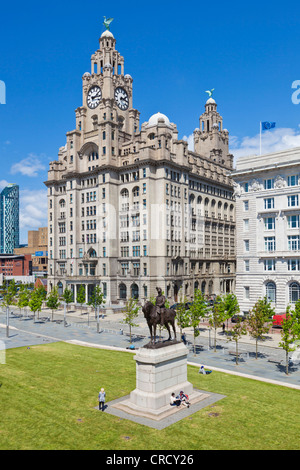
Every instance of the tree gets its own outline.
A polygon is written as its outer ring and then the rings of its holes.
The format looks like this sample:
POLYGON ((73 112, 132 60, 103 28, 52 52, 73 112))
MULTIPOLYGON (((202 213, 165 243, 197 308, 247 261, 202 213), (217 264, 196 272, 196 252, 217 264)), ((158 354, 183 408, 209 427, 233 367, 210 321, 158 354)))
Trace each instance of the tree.
POLYGON ((199 325, 201 318, 203 318, 208 314, 209 308, 201 291, 197 290, 194 294, 194 301, 190 307, 189 312, 188 310, 190 321, 190 325, 193 329, 193 341, 194 355, 196 355, 195 339, 200 335, 199 329, 199 325))
POLYGON ((59 301, 58 290, 55 286, 49 294, 47 298, 46 304, 49 309, 51 309, 52 313, 52 323, 53 321, 53 314, 55 309, 56 311, 59 307, 60 302, 59 301))
POLYGON ((246 321, 247 329, 251 337, 255 338, 256 344, 256 360, 258 357, 258 341, 263 335, 269 331, 270 327, 269 322, 272 317, 275 313, 274 309, 271 306, 266 297, 263 299, 259 299, 256 303, 253 308, 250 312, 248 317, 246 321))
POLYGON ((65 289, 62 296, 63 300, 67 305, 67 306, 73 302, 74 301, 74 297, 72 291, 70 289, 66 288, 65 289))
POLYGON ((243 324, 241 320, 239 319, 232 329, 231 332, 230 341, 235 341, 236 345, 236 365, 238 365, 238 342, 239 340, 242 336, 247 334, 247 332, 246 328, 243 324))
POLYGON ((34 322, 35 320, 35 314, 40 311, 42 306, 43 300, 38 289, 34 289, 34 290, 31 295, 30 301, 29 302, 29 306, 30 310, 34 313, 34 322))
POLYGON ((294 343, 295 341, 300 339, 300 301, 298 301, 295 306, 295 310, 293 311, 290 310, 290 307, 288 307, 286 317, 282 322, 282 327, 281 336, 282 340, 279 344, 280 347, 285 350, 286 354, 286 375, 289 375, 289 353, 295 351, 296 347, 294 343))
POLYGON ((16 295, 17 293, 17 288, 13 279, 8 285, 6 283, 5 285, 5 289, 3 295, 4 298, 3 303, 5 306, 9 307, 9 306, 14 304, 16 295))
POLYGON ((19 292, 19 298, 18 296, 17 306, 20 308, 20 312, 21 314, 21 310, 29 305, 30 297, 30 293, 28 289, 24 286, 22 285, 19 292))
POLYGON ((231 293, 230 293, 228 294, 227 294, 221 298, 221 303, 223 310, 224 314, 223 316, 225 322, 227 319, 227 330, 228 328, 228 320, 234 316, 232 315, 234 315, 240 312, 240 308, 238 302, 238 301, 235 295, 231 293))
POLYGON ((78 302, 81 306, 81 315, 82 313, 83 303, 84 305, 86 298, 85 286, 84 285, 80 285, 79 292, 78 290, 76 301, 77 299, 77 304, 78 302))
POLYGON ((182 300, 178 304, 176 308, 176 317, 177 323, 180 329, 180 335, 182 338, 182 333, 184 328, 186 328, 190 326, 190 316, 189 312, 186 308, 187 298, 184 296, 182 300))
POLYGON ((88 305, 90 305, 94 307, 95 311, 95 318, 97 318, 97 332, 99 333, 99 316, 97 317, 97 308, 100 308, 105 302, 104 295, 100 287, 101 286, 95 286, 89 302, 88 301, 88 305))
POLYGON ((210 327, 214 328, 214 352, 216 352, 216 346, 217 328, 219 328, 223 323, 227 317, 226 316, 226 312, 224 309, 224 303, 222 303, 222 299, 219 295, 215 301, 209 321, 209 323, 210 327))
POLYGON ((140 326, 133 321, 138 317, 139 308, 137 305, 138 300, 136 299, 131 298, 126 302, 126 306, 124 312, 123 310, 124 315, 124 319, 121 322, 129 326, 130 340, 130 344, 132 341, 132 336, 131 331, 133 327, 137 327, 140 326))

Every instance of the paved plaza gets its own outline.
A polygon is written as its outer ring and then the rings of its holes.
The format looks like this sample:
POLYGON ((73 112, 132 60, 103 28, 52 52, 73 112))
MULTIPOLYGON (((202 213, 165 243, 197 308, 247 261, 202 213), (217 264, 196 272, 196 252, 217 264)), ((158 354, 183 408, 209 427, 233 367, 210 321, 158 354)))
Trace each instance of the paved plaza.
MULTIPOLYGON (((55 312, 53 323, 51 319, 51 311, 44 309, 40 315, 40 319, 34 319, 26 311, 21 317, 18 310, 11 314, 9 320, 9 337, 6 336, 6 315, 0 310, 0 339, 4 344, 6 349, 56 342, 65 341, 84 346, 100 348, 118 349, 130 352, 129 328, 122 323, 123 313, 117 313, 100 316, 100 329, 97 333, 97 323, 93 312, 81 315, 81 309, 77 311, 71 310, 66 314, 66 327, 64 323, 64 311, 55 312)), ((259 342, 258 359, 255 358, 255 341, 247 335, 239 343, 239 350, 241 354, 238 365, 236 365, 234 353, 235 349, 235 343, 227 340, 227 334, 218 329, 216 353, 214 349, 214 332, 210 331, 207 324, 203 322, 200 326, 200 335, 196 340, 196 352, 193 348, 193 338, 191 329, 185 329, 189 350, 188 363, 197 366, 203 365, 213 370, 219 370, 231 374, 245 375, 259 380, 278 383, 293 388, 300 388, 300 365, 290 365, 290 373, 288 377, 285 373, 285 352, 278 346, 281 336, 277 330, 267 335, 265 340, 259 342)), ((147 325, 142 313, 140 313, 136 323, 140 326, 133 328, 132 344, 136 349, 143 346, 149 342, 149 333, 147 325)), ((167 339, 166 333, 162 332, 162 340, 167 339)))

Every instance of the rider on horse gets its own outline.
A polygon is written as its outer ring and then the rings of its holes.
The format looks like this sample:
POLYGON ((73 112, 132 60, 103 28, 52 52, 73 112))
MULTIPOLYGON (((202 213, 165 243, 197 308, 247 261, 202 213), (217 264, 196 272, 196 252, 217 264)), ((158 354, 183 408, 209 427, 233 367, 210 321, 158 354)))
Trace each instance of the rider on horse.
POLYGON ((165 306, 166 298, 162 293, 162 289, 158 287, 156 289, 158 293, 158 295, 156 298, 156 311, 157 313, 160 317, 160 325, 163 326, 164 326, 165 321, 164 319, 164 315, 166 310, 165 306))

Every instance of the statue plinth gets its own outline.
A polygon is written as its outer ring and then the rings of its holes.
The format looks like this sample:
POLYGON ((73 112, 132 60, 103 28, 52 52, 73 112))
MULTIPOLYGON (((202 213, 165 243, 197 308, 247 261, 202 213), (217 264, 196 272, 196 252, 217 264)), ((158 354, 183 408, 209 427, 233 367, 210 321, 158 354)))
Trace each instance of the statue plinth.
POLYGON ((181 390, 186 394, 189 395, 190 401, 195 403, 203 398, 203 394, 193 390, 193 386, 187 379, 187 359, 188 351, 183 343, 169 344, 165 343, 165 347, 153 348, 143 348, 139 349, 135 357, 136 365, 136 389, 130 394, 130 398, 118 403, 115 407, 132 414, 158 420, 163 418, 176 411, 170 404, 170 398, 172 393, 178 395, 181 390))

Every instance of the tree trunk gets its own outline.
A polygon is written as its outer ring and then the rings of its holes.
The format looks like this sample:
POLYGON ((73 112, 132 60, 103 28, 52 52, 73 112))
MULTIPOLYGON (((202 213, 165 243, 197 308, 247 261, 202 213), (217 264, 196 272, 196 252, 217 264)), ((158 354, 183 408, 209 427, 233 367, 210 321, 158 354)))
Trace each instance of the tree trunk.
POLYGON ((258 358, 258 338, 256 338, 256 361, 258 358))
POLYGON ((286 375, 289 375, 289 358, 288 353, 289 353, 287 349, 286 354, 286 375))
POLYGON ((238 341, 236 341, 236 365, 238 365, 238 341))

